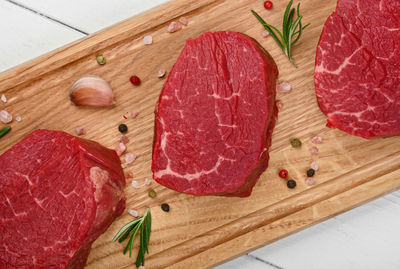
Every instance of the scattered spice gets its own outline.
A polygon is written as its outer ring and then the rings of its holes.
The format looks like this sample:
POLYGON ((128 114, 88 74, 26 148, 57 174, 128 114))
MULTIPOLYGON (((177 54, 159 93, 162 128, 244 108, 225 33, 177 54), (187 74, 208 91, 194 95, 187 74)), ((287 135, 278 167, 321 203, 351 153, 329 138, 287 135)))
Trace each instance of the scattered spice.
POLYGON ((126 133, 128 130, 128 128, 126 124, 121 124, 118 126, 118 130, 122 133, 126 133))
POLYGON ((79 137, 81 135, 85 135, 86 134, 86 130, 82 127, 77 127, 76 129, 76 133, 79 137))
POLYGON ((127 116, 125 115, 122 116, 124 117, 122 118, 127 119, 127 116))
POLYGON ((291 89, 291 85, 287 82, 279 82, 278 80, 277 85, 277 91, 284 93, 286 93, 290 92, 292 88, 291 89))
POLYGON ((14 119, 18 122, 21 122, 22 121, 22 117, 20 116, 18 116, 14 119))
POLYGON ((264 4, 265 9, 270 9, 274 6, 273 5, 272 1, 265 1, 264 4))
POLYGON ((287 187, 291 189, 294 189, 296 186, 297 185, 295 180, 290 179, 290 180, 287 181, 287 187))
POLYGON ((295 138, 290 141, 291 145, 295 148, 300 148, 302 144, 302 143, 299 139, 295 138))
POLYGON ((105 65, 106 63, 106 58, 104 56, 100 55, 99 54, 96 58, 98 64, 101 65, 105 65))
POLYGON ((313 177, 315 173, 315 170, 311 168, 307 170, 307 176, 309 177, 313 177))
POLYGON ((151 35, 147 35, 143 38, 143 42, 145 45, 149 45, 153 43, 153 39, 151 35))
POLYGON ((165 76, 166 72, 164 69, 160 69, 158 72, 157 76, 159 77, 157 78, 163 78, 165 76))
POLYGON ((119 143, 116 148, 115 150, 118 156, 121 156, 126 149, 126 148, 125 144, 121 143, 119 143))
POLYGON ((319 169, 319 164, 318 166, 317 162, 313 161, 310 166, 310 167, 316 171, 320 170, 319 169))
POLYGON ((322 142, 322 138, 319 136, 315 136, 311 139, 312 143, 317 144, 321 144, 322 142))
POLYGON ((137 86, 140 85, 141 81, 139 77, 136 75, 134 75, 130 77, 130 81, 132 84, 137 86))
POLYGON ((169 204, 165 203, 164 203, 162 204, 161 205, 161 209, 165 212, 169 212, 170 211, 170 207, 169 204))
MULTIPOLYGON (((292 8, 293 0, 291 0, 286 7, 285 12, 283 18, 282 28, 282 32, 275 27, 267 23, 252 9, 251 12, 270 34, 274 39, 278 45, 288 58, 291 63, 297 68, 297 66, 294 61, 292 57, 292 48, 297 42, 300 38, 303 30, 311 24, 308 24, 302 27, 302 15, 300 15, 300 3, 298 3, 297 8, 292 8)), ((271 3, 271 9, 272 7, 272 1, 271 3)))
POLYGON ((125 144, 125 145, 129 143, 129 138, 128 137, 124 135, 120 135, 119 140, 121 143, 125 144))
POLYGON ((185 26, 189 25, 188 24, 188 21, 186 17, 180 17, 179 19, 179 23, 185 26))
POLYGON ((132 153, 127 153, 125 156, 125 160, 126 164, 130 164, 135 161, 136 157, 136 155, 132 153))
POLYGON ((133 111, 131 113, 131 118, 133 119, 137 117, 138 113, 139 112, 133 111))
POLYGON ((145 183, 144 181, 145 185, 150 185, 151 183, 151 179, 147 178, 145 178, 145 183))
POLYGON ((7 99, 5 95, 3 93, 1 96, 1 101, 5 103, 7 102, 7 99))
POLYGON ((307 178, 305 182, 307 186, 308 185, 309 186, 314 185, 315 181, 316 180, 312 177, 308 177, 310 178, 307 178))
POLYGON ((7 134, 11 129, 11 128, 12 127, 8 126, 3 128, 0 130, 0 138, 7 134))
POLYGON ((148 196, 152 198, 155 198, 157 194, 156 193, 154 189, 150 189, 148 193, 148 196))
POLYGON ((132 181, 131 184, 133 188, 138 189, 140 188, 139 183, 138 181, 132 181))
POLYGON ((174 21, 172 22, 171 22, 167 29, 168 32, 171 33, 178 31, 178 30, 182 29, 182 25, 179 23, 174 21))
POLYGON ((128 213, 132 216, 134 217, 138 217, 138 212, 137 211, 132 209, 128 209, 128 213))
POLYGON ((261 33, 261 35, 265 38, 269 36, 270 35, 268 31, 267 30, 263 30, 261 33))
POLYGON ((12 120, 13 119, 11 114, 9 113, 5 110, 1 110, 0 113, 0 121, 5 124, 10 123, 12 120))
POLYGON ((319 151, 317 147, 313 146, 310 150, 310 153, 313 154, 318 154, 319 151))
POLYGON ((282 178, 287 178, 288 176, 288 171, 284 169, 283 169, 279 171, 279 176, 282 178))

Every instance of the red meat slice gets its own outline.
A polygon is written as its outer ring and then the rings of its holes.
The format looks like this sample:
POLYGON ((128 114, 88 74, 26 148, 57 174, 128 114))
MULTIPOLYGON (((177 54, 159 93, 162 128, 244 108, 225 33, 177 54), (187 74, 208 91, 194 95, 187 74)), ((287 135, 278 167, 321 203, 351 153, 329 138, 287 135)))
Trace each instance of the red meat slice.
POLYGON ((194 40, 189 39, 170 73, 161 93, 155 112, 155 131, 152 168, 154 179, 161 184, 181 192, 198 195, 249 196, 258 178, 267 167, 269 158, 268 151, 276 118, 275 95, 276 81, 278 72, 274 59, 253 39, 237 32, 206 33, 194 40))
POLYGON ((119 158, 114 151, 106 148, 95 142, 77 138, 63 132, 44 130, 37 130, 0 156, 0 236, 1 240, 0 249, 0 268, 83 268, 90 250, 91 245, 96 238, 106 230, 113 220, 123 212, 125 205, 125 201, 122 189, 125 185, 125 181, 119 158))
POLYGON ((339 0, 335 11, 325 23, 317 49, 315 68, 315 87, 319 105, 328 118, 327 126, 340 129, 350 134, 367 138, 400 135, 400 0, 365 0, 361 1, 351 0, 339 0))

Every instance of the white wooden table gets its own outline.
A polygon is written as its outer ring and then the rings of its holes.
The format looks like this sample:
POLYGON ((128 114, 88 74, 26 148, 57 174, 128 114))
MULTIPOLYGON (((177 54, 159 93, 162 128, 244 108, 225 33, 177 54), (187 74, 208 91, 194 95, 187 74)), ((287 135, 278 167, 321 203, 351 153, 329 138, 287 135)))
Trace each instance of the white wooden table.
MULTIPOLYGON (((246 268, 250 269, 271 268, 339 269, 353 268, 372 269, 400 269, 400 231, 400 190, 384 197, 286 238, 217 267, 221 269, 233 269, 246 268)), ((15 66, 50 51, 144 11, 167 1, 167 0, 55 0, 0 0, 0 31, 1 35, 0 48, 0 72, 15 66)))

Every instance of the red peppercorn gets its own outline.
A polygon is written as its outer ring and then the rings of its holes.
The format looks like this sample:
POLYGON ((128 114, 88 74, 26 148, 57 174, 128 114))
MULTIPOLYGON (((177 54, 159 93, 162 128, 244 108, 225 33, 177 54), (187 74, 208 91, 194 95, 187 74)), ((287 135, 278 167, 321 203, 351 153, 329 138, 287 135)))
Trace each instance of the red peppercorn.
POLYGON ((279 175, 281 178, 287 178, 288 176, 288 171, 283 169, 284 170, 280 170, 279 175))
POLYGON ((273 5, 272 1, 265 1, 264 3, 264 7, 267 9, 271 9, 273 6, 273 5))
POLYGON ((138 76, 134 75, 130 77, 130 82, 134 85, 139 85, 141 82, 140 78, 138 76))

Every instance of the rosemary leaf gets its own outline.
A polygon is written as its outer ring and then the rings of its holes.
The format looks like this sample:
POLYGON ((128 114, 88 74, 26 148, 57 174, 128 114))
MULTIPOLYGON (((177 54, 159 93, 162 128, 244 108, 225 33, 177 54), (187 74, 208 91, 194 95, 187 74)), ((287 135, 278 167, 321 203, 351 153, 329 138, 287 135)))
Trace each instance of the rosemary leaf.
POLYGON ((297 43, 301 36, 304 29, 308 27, 311 24, 306 24, 303 28, 302 23, 302 17, 300 13, 300 3, 298 3, 297 8, 292 8, 293 0, 290 0, 285 10, 282 23, 282 32, 275 27, 265 22, 254 10, 250 10, 253 14, 269 33, 276 42, 281 49, 288 58, 291 63, 297 68, 297 66, 292 57, 292 47, 297 43))

